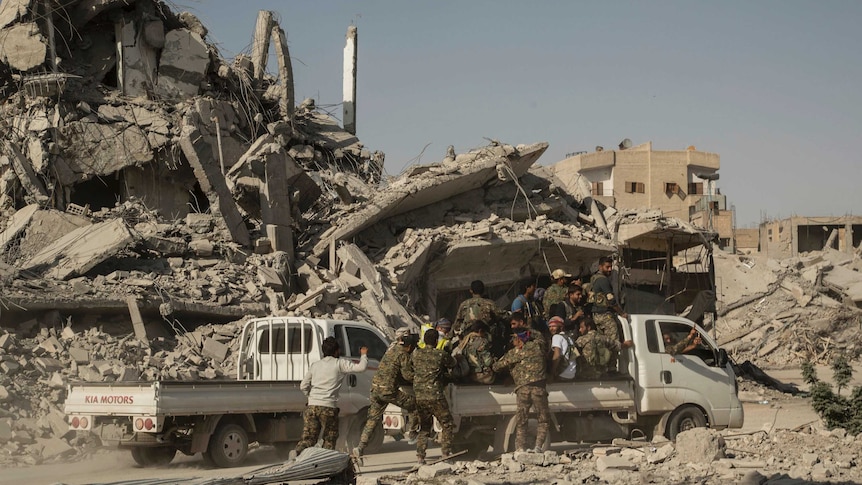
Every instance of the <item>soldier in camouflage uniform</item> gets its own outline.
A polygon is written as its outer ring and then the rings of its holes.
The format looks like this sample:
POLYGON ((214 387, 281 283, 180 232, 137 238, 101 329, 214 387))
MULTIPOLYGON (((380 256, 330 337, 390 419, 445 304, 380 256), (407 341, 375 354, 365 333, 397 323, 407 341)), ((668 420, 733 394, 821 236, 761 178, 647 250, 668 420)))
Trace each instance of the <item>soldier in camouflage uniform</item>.
POLYGON ((544 316, 546 320, 555 314, 558 305, 562 304, 566 297, 567 293, 567 281, 572 275, 567 273, 562 269, 557 268, 553 271, 551 275, 553 282, 545 291, 543 298, 545 312, 544 316))
POLYGON ((607 336, 596 330, 596 325, 592 318, 586 317, 581 320, 579 330, 580 336, 575 342, 576 347, 580 350, 581 354, 577 371, 577 379, 598 379, 605 376, 609 370, 616 369, 610 365, 616 362, 616 357, 622 348, 627 348, 633 346, 633 342, 628 340, 621 343, 617 340, 607 336))
POLYGON ((591 278, 591 291, 587 301, 591 304, 591 312, 598 330, 605 335, 618 341, 620 340, 618 325, 615 314, 627 319, 628 315, 622 310, 614 293, 610 280, 613 263, 611 257, 602 257, 599 261, 599 271, 591 278))
POLYGON ((413 385, 416 398, 416 402, 420 428, 417 445, 417 457, 420 464, 425 462, 426 451, 428 439, 433 426, 433 418, 437 418, 442 430, 440 438, 441 452, 444 457, 452 454, 452 443, 454 435, 454 421, 444 394, 444 374, 456 365, 455 359, 449 354, 442 350, 436 348, 438 337, 438 332, 431 330, 424 333, 423 337, 425 348, 415 350, 412 357, 414 373, 413 385))
POLYGON ((316 445, 322 429, 323 439, 323 448, 334 449, 338 434, 338 414, 339 410, 337 402, 340 388, 346 374, 353 374, 365 371, 367 364, 367 347, 360 347, 361 358, 358 364, 346 359, 339 359, 340 353, 340 346, 334 337, 327 337, 322 343, 321 348, 324 358, 311 364, 300 384, 300 388, 308 398, 307 408, 303 414, 304 422, 302 436, 295 449, 298 456, 304 449, 316 445))
POLYGON ((370 405, 367 415, 367 419, 357 447, 352 450, 355 457, 361 457, 374 431, 380 424, 386 406, 391 403, 411 413, 411 422, 415 421, 416 400, 414 396, 401 390, 401 386, 412 384, 414 376, 411 354, 416 347, 418 336, 414 335, 405 335, 398 340, 398 345, 389 349, 381 359, 377 370, 372 380, 370 392, 370 405))
POLYGON ((674 355, 687 353, 697 347, 701 343, 701 339, 696 328, 693 327, 686 337, 678 342, 673 343, 673 339, 669 333, 663 333, 663 339, 665 343, 665 350, 667 354, 674 355))
POLYGON ((503 321, 503 313, 493 301, 483 296, 485 289, 484 283, 480 280, 473 280, 470 289, 471 297, 460 304, 456 316, 453 328, 454 335, 460 340, 470 329, 470 325, 477 320, 481 320, 487 323, 489 327, 489 340, 492 346, 492 353, 496 356, 500 356, 505 350, 508 334, 508 330, 503 321))
POLYGON ((513 348, 506 353, 502 358, 493 364, 492 368, 496 372, 508 369, 514 381, 517 398, 516 425, 516 450, 526 450, 526 436, 528 415, 531 406, 536 410, 538 423, 535 445, 531 451, 538 452, 543 452, 545 442, 549 435, 550 415, 546 385, 546 360, 544 352, 535 340, 530 339, 530 331, 522 330, 512 336, 513 348))
POLYGON ((470 368, 469 379, 474 382, 484 384, 493 384, 495 376, 491 366, 495 360, 490 350, 490 343, 487 338, 488 326, 485 322, 478 320, 473 323, 470 333, 466 335, 459 346, 459 350, 467 361, 470 368))
POLYGON ((545 333, 535 328, 529 326, 524 315, 519 312, 514 312, 510 318, 510 325, 511 333, 516 333, 524 331, 531 331, 531 339, 536 341, 547 357, 550 357, 550 349, 549 345, 550 339, 550 333, 545 334, 545 333))

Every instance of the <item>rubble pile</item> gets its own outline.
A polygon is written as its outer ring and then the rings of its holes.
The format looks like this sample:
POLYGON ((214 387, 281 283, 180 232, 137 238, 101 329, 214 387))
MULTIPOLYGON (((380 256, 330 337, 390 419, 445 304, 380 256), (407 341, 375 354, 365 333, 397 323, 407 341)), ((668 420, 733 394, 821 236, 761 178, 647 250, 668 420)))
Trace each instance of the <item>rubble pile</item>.
POLYGON ((830 249, 778 261, 755 256, 738 256, 716 253, 716 272, 723 279, 722 287, 728 289, 719 308, 720 318, 716 327, 719 344, 726 349, 738 363, 749 359, 762 367, 780 368, 800 365, 805 362, 830 365, 836 355, 843 355, 850 360, 857 360, 862 350, 858 342, 862 336, 862 314, 852 296, 855 286, 862 284, 862 259, 830 249))
POLYGON ((1 463, 33 464, 85 451, 93 443, 69 430, 62 408, 68 382, 100 382, 215 379, 233 377, 236 372, 236 354, 243 322, 220 325, 205 325, 185 334, 180 339, 160 337, 144 342, 127 333, 115 336, 94 327, 78 332, 60 322, 50 329, 32 321, 25 322, 14 332, 3 332, 0 337, 0 429, 6 427, 14 433, 6 440, 0 458, 1 463), (46 453, 44 440, 52 444, 46 453), (23 337, 34 332, 33 336, 23 337))
POLYGON ((502 455, 498 461, 466 461, 421 466, 417 472, 406 477, 386 476, 376 480, 359 478, 356 483, 398 484, 403 483, 508 483, 517 484, 540 483, 569 484, 592 483, 633 484, 650 483, 693 483, 716 484, 735 483, 758 484, 798 484, 815 482, 844 483, 857 483, 862 477, 859 461, 862 451, 862 436, 849 435, 842 429, 830 431, 809 429, 800 431, 782 430, 741 434, 721 433, 705 428, 696 428, 679 434, 675 443, 659 438, 649 442, 618 441, 616 445, 595 445, 591 447, 581 447, 562 453, 547 451, 543 453, 519 452, 502 455))

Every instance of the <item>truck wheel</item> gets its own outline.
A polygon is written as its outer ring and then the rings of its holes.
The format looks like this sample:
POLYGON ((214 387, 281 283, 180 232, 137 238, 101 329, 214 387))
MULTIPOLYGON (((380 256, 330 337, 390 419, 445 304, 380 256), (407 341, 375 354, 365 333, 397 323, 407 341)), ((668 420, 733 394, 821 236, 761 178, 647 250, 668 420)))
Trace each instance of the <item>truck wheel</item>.
POLYGON ((245 429, 238 425, 233 423, 229 423, 224 425, 220 425, 210 439, 206 453, 208 459, 216 466, 223 468, 234 467, 240 465, 245 460, 248 450, 249 439, 245 429))
POLYGON ((695 406, 688 405, 681 407, 675 411, 668 422, 667 433, 668 439, 675 441, 677 435, 682 432, 698 427, 706 427, 706 418, 701 410, 695 406))
POLYGON ((131 447, 131 454, 135 462, 142 467, 156 467, 168 465, 174 458, 176 454, 176 449, 169 447, 131 447))

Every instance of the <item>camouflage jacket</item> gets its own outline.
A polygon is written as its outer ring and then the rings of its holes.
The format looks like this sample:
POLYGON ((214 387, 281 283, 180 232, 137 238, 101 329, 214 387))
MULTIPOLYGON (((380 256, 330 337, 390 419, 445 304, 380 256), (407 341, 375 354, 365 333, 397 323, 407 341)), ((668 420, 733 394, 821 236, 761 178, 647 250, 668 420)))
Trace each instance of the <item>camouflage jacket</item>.
POLYGON ((607 349, 611 355, 620 353, 620 343, 616 340, 594 330, 590 330, 587 334, 579 337, 575 342, 576 347, 580 350, 582 356, 578 373, 585 377, 591 377, 600 375, 608 370, 608 365, 598 366, 591 364, 598 357, 594 354, 601 349, 607 349))
POLYGON ((470 367, 472 372, 477 373, 483 373, 490 370, 493 363, 494 359, 490 351, 490 343, 488 339, 482 337, 475 332, 471 332, 464 338, 463 342, 462 352, 470 367))
POLYGON ((414 374, 411 355, 404 346, 399 345, 389 349, 381 359, 377 370, 372 379, 371 387, 371 391, 383 395, 387 395, 396 393, 399 387, 403 385, 410 384, 414 378, 414 374))
POLYGON ((444 398, 444 373, 456 365, 455 359, 443 350, 427 348, 421 349, 416 349, 413 354, 412 359, 414 374, 413 387, 417 400, 436 400, 444 398))
POLYGON ((458 309, 453 327, 454 334, 460 336, 469 332, 469 328, 473 321, 477 320, 481 320, 491 326, 502 318, 503 313, 492 300, 478 296, 474 296, 461 303, 458 309))
POLYGON ((616 303, 611 284, 610 279, 602 273, 595 273, 591 279, 591 290, 588 296, 588 303, 591 304, 591 313, 605 313, 612 310, 611 309, 616 303))
POLYGON ((543 302, 545 310, 545 317, 549 318, 553 306, 563 302, 567 295, 567 287, 555 283, 548 287, 543 296, 543 302))
POLYGON ((513 379, 517 389, 522 386, 533 383, 544 382, 547 376, 547 366, 546 355, 536 340, 528 340, 521 349, 514 348, 510 350, 499 360, 492 365, 493 370, 497 372, 508 369, 513 379))

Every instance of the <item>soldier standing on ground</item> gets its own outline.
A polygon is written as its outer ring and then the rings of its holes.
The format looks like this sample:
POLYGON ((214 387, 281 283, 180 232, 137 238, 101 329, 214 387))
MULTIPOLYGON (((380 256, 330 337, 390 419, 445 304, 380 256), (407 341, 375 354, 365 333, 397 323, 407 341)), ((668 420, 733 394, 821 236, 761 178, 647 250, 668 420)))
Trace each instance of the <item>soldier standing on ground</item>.
POLYGON ((300 388, 308 398, 307 407, 303 414, 304 425, 301 439, 294 450, 298 456, 304 449, 315 445, 322 431, 324 448, 334 449, 338 436, 338 396, 345 374, 353 374, 365 371, 367 364, 367 347, 360 347, 361 358, 358 364, 346 359, 340 359, 340 347, 335 337, 328 337, 322 341, 322 352, 324 358, 311 364, 300 384, 300 388))
POLYGON ((440 441, 442 456, 452 455, 452 443, 454 435, 454 421, 444 394, 444 374, 450 369, 456 365, 455 359, 445 351, 436 348, 439 334, 431 329, 422 336, 426 347, 415 350, 412 357, 414 373, 413 385, 416 398, 417 412, 419 416, 419 433, 417 445, 417 458, 419 464, 424 464, 425 460, 428 440, 433 424, 433 418, 437 417, 442 429, 440 441))
POLYGON ((543 452, 545 443, 549 435, 550 416, 546 386, 546 364, 545 353, 535 340, 530 339, 530 331, 523 329, 512 335, 512 342, 514 347, 492 366, 495 372, 509 369, 515 384, 515 392, 517 396, 516 427, 516 450, 525 451, 527 446, 526 439, 528 414, 531 407, 535 408, 538 422, 536 440, 533 448, 528 451, 543 452))
POLYGON ((372 380, 370 392, 370 404, 365 425, 358 444, 352 451, 355 457, 360 458, 368 444, 374 431, 380 424, 385 409, 388 404, 394 404, 411 413, 411 423, 415 420, 416 401, 415 397, 401 390, 401 386, 412 384, 414 376, 411 355, 418 341, 418 335, 404 335, 398 341, 398 345, 389 349, 384 355, 372 380))

